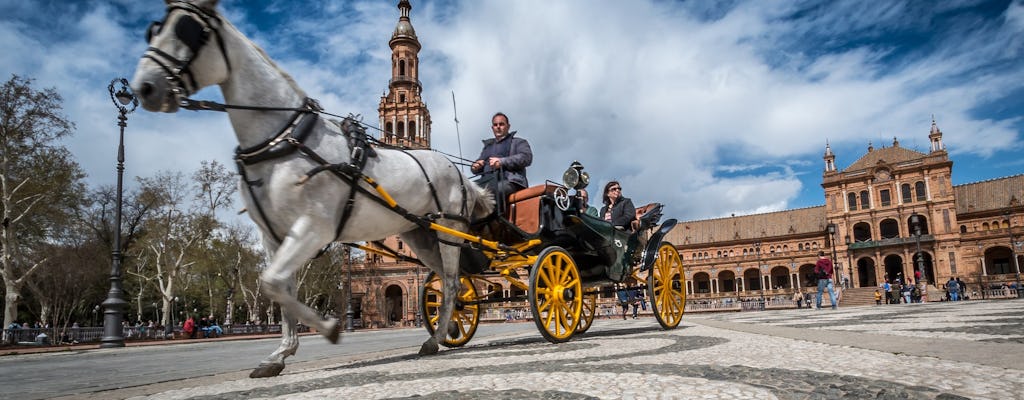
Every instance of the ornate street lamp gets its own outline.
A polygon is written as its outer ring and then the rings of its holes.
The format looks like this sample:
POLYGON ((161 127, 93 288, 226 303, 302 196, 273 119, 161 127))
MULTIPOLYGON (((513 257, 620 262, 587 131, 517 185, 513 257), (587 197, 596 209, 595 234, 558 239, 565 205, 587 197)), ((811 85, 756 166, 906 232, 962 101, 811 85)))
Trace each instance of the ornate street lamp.
POLYGON ((132 92, 128 81, 124 78, 114 78, 107 87, 111 99, 118 111, 118 125, 120 129, 119 142, 117 157, 117 178, 115 220, 114 229, 114 241, 112 253, 112 265, 110 277, 111 287, 108 293, 108 298, 101 304, 105 307, 104 316, 104 335, 101 340, 100 348, 124 347, 123 326, 124 314, 128 307, 128 303, 124 300, 121 279, 121 268, 123 258, 121 252, 121 230, 123 187, 124 155, 124 130, 126 126, 127 116, 136 109, 139 103, 137 99, 132 92))
POLYGON ((760 309, 763 310, 765 309, 765 281, 763 273, 763 269, 761 263, 761 248, 760 250, 761 242, 759 241, 754 243, 757 261, 757 268, 759 276, 759 281, 761 300, 760 309))
MULTIPOLYGON (((835 237, 837 229, 836 224, 830 222, 827 226, 827 230, 830 236, 830 245, 832 252, 832 260, 835 264, 837 259, 836 246, 836 242, 835 237)), ((838 287, 840 282, 838 278, 839 272, 841 268, 834 268, 833 278, 835 286, 838 287)))
POLYGON ((347 288, 346 293, 345 332, 354 332, 354 311, 352 307, 352 290, 351 277, 353 265, 351 258, 351 254, 350 250, 347 246, 344 251, 345 260, 343 261, 347 264, 346 273, 346 284, 347 288))
POLYGON ((847 272, 850 280, 850 284, 852 288, 852 264, 853 266, 851 251, 850 247, 852 243, 850 235, 845 235, 846 250, 848 258, 847 272))
POLYGON ((1022 297, 1022 291, 1020 279, 1020 268, 1016 253, 1015 247, 1019 248, 1024 243, 1015 241, 1012 233, 1011 212, 1008 210, 1003 213, 1008 222, 1008 234, 1010 241, 1011 256, 1014 262, 1016 273, 1015 277, 1017 290, 1016 290, 1018 299, 1022 297))
POLYGON ((922 279, 926 285, 928 281, 927 273, 924 267, 924 259, 920 244, 921 230, 920 216, 915 212, 913 212, 910 218, 911 223, 914 228, 914 235, 916 240, 917 254, 915 258, 918 269, 921 273, 922 279))

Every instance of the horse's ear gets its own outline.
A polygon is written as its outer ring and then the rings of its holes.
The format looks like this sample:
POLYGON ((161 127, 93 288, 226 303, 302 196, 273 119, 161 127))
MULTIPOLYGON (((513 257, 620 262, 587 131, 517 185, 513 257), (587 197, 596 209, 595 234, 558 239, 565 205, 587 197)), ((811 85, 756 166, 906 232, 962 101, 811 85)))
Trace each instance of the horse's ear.
POLYGON ((211 12, 215 11, 216 7, 218 3, 218 0, 195 0, 193 4, 207 11, 211 12))

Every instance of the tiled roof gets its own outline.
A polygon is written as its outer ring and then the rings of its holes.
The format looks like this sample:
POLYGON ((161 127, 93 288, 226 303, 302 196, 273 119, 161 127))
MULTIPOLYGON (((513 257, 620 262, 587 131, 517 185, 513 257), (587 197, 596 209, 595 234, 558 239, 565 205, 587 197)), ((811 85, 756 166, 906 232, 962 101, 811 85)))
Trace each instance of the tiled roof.
POLYGON ((874 167, 878 162, 883 160, 889 164, 893 164, 920 159, 927 156, 926 154, 916 151, 897 146, 892 147, 885 147, 872 150, 867 153, 844 170, 847 172, 857 171, 874 167))
POLYGON ((825 232, 826 228, 825 206, 816 206, 805 208, 787 210, 769 213, 713 219, 679 222, 666 239, 677 246, 712 243, 735 240, 755 240, 759 238, 769 238, 790 235, 825 232))
POLYGON ((1003 209, 1013 205, 1019 205, 1024 197, 1024 174, 954 186, 955 200, 958 215, 962 214, 1003 209))

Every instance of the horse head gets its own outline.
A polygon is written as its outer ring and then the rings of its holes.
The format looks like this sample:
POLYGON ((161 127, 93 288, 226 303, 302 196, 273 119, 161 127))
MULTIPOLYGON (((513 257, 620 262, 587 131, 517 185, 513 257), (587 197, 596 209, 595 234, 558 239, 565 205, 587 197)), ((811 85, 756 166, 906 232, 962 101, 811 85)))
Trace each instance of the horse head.
POLYGON ((227 80, 230 72, 230 63, 224 41, 225 28, 233 28, 214 10, 219 0, 167 0, 167 12, 163 20, 152 22, 146 32, 146 37, 149 47, 139 61, 131 86, 145 110, 174 113, 178 110, 180 100, 205 87, 222 83, 227 80))

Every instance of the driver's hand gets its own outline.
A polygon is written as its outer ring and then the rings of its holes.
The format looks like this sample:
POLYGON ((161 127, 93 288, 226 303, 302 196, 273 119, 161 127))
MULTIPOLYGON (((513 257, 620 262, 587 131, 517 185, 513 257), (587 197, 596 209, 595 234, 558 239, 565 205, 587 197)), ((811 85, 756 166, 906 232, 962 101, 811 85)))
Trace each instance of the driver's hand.
POLYGON ((495 157, 491 157, 488 161, 488 162, 492 169, 499 169, 501 166, 501 162, 499 158, 495 157))

